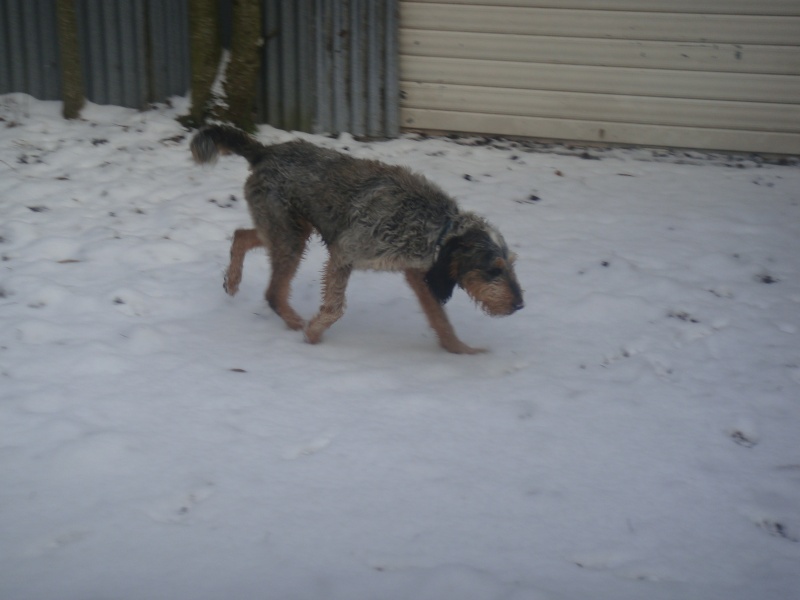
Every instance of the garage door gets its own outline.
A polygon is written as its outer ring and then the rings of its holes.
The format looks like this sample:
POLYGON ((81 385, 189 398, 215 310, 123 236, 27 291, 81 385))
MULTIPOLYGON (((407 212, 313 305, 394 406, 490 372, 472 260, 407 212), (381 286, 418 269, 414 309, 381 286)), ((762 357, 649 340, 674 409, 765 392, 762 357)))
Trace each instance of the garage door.
POLYGON ((405 128, 525 136, 537 138, 774 153, 800 154, 800 0, 503 0, 431 1, 400 2, 401 122, 405 128))

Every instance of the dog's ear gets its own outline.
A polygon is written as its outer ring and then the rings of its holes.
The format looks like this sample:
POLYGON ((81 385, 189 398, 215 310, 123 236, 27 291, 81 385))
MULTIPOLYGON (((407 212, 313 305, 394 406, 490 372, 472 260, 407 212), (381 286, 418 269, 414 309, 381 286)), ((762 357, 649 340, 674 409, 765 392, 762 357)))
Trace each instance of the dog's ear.
POLYGON ((450 239, 439 251, 435 262, 425 276, 425 280, 429 288, 435 297, 441 304, 445 304, 451 297, 457 281, 454 275, 455 269, 453 264, 456 252, 461 245, 461 237, 456 237, 450 239))

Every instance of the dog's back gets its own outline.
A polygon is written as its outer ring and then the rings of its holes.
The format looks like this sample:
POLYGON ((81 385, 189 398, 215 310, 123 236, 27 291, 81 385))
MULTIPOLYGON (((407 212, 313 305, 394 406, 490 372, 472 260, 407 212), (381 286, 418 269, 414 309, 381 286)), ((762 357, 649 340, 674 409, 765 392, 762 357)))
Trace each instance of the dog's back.
POLYGON ((335 244, 340 254, 359 268, 390 268, 394 262, 403 268, 410 266, 429 266, 437 240, 446 223, 455 219, 459 212, 456 203, 433 183, 403 167, 366 159, 357 158, 303 141, 295 141, 270 147, 252 168, 252 173, 247 182, 245 195, 255 218, 263 211, 275 211, 274 204, 282 206, 292 218, 300 218, 310 223, 328 245, 335 244))
POLYGON ((293 222, 299 218, 311 224, 327 244, 337 244, 343 253, 351 255, 354 264, 390 264, 397 255, 405 265, 429 266, 438 237, 446 223, 455 219, 459 212, 455 202, 433 183, 401 166, 389 165, 375 160, 361 159, 301 140, 296 140, 273 145, 263 145, 249 135, 231 127, 213 126, 201 130, 191 143, 192 152, 198 162, 212 162, 221 153, 238 153, 250 162, 252 172, 245 185, 245 196, 256 224, 277 223, 280 212, 286 215, 282 220, 293 222))
POLYGON ((403 167, 358 158, 300 140, 266 146, 237 129, 216 126, 199 131, 190 145, 197 162, 211 162, 221 153, 237 153, 248 159, 252 170, 244 188, 255 229, 236 231, 231 250, 231 262, 226 277, 226 290, 232 294, 237 288, 246 251, 265 245, 273 268, 265 299, 291 329, 304 329, 306 340, 318 344, 324 331, 343 315, 345 303, 345 291, 352 269, 403 270, 443 348, 455 353, 474 353, 481 350, 469 347, 458 339, 442 307, 458 284, 490 315, 507 315, 523 307, 522 293, 513 270, 513 259, 500 233, 477 214, 459 211, 455 201, 433 183, 403 167), (323 301, 319 311, 307 324, 289 303, 290 285, 305 252, 307 241, 313 230, 320 234, 330 254, 323 273, 323 301))

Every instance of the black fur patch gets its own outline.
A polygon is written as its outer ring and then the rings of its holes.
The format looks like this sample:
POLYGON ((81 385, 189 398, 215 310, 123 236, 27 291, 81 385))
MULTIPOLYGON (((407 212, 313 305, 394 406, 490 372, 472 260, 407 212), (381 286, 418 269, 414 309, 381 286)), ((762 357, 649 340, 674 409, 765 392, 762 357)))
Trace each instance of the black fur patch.
POLYGON ((462 244, 462 238, 459 236, 450 239, 439 251, 436 262, 434 264, 425 276, 425 281, 436 299, 442 304, 445 304, 451 297, 457 281, 452 275, 452 263, 455 254, 462 244))
POLYGON ((492 264, 498 257, 508 261, 508 253, 507 248, 499 246, 483 229, 471 229, 460 235, 449 239, 441 249, 434 264, 425 276, 425 280, 434 296, 441 304, 445 304, 450 298, 456 285, 461 285, 461 280, 469 271, 478 270, 486 274, 487 279, 491 279, 492 264))

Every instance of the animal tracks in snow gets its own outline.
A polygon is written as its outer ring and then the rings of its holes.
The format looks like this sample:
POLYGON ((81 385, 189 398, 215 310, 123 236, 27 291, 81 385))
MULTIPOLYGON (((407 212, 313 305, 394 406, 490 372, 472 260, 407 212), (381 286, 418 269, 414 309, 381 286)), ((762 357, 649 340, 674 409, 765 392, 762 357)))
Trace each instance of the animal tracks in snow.
POLYGON ((755 523, 768 534, 788 541, 796 543, 800 542, 800 538, 797 534, 792 532, 788 526, 782 522, 770 519, 764 519, 755 523))
POLYGON ((336 436, 335 432, 328 431, 313 437, 302 443, 287 446, 281 453, 282 458, 286 460, 295 460, 300 458, 312 456, 328 447, 336 436))
MULTIPOLYGON (((559 598, 790 598, 799 585, 800 527, 797 399, 800 387, 799 166, 680 164, 634 160, 626 150, 585 152, 614 159, 586 161, 505 143, 508 149, 456 145, 452 140, 403 138, 372 144, 259 128, 263 142, 305 137, 318 144, 416 169, 502 229, 515 250, 529 308, 506 320, 485 319, 460 292, 447 308, 457 330, 492 352, 467 359, 439 351, 406 285, 368 273, 351 281, 352 320, 315 348, 276 326, 261 296, 270 272, 262 251, 248 257, 244 282, 250 289, 233 307, 220 287, 231 232, 251 222, 240 194, 247 175, 246 160, 222 158, 213 175, 190 164, 187 135, 174 120, 187 104, 142 112, 87 104, 81 121, 64 121, 56 103, 15 95, 0 100, 0 205, 0 398, 4 567, 0 565, 0 598, 120 597, 139 573, 139 593, 174 598, 258 594, 268 583, 270 597, 549 600, 559 598)), ((315 239, 293 295, 304 315, 317 308, 324 245, 315 239)))
POLYGON ((40 556, 56 552, 64 548, 81 542, 91 535, 90 531, 82 529, 68 529, 40 539, 32 542, 23 550, 25 556, 40 556))
POLYGON ((155 521, 162 523, 185 523, 195 514, 197 506, 203 503, 213 496, 215 492, 215 485, 209 482, 197 486, 190 490, 167 495, 153 502, 144 512, 155 521))
POLYGON ((576 554, 572 559, 575 565, 583 569, 595 571, 609 571, 619 578, 636 581, 660 581, 670 578, 667 573, 647 565, 633 553, 610 550, 576 554))

